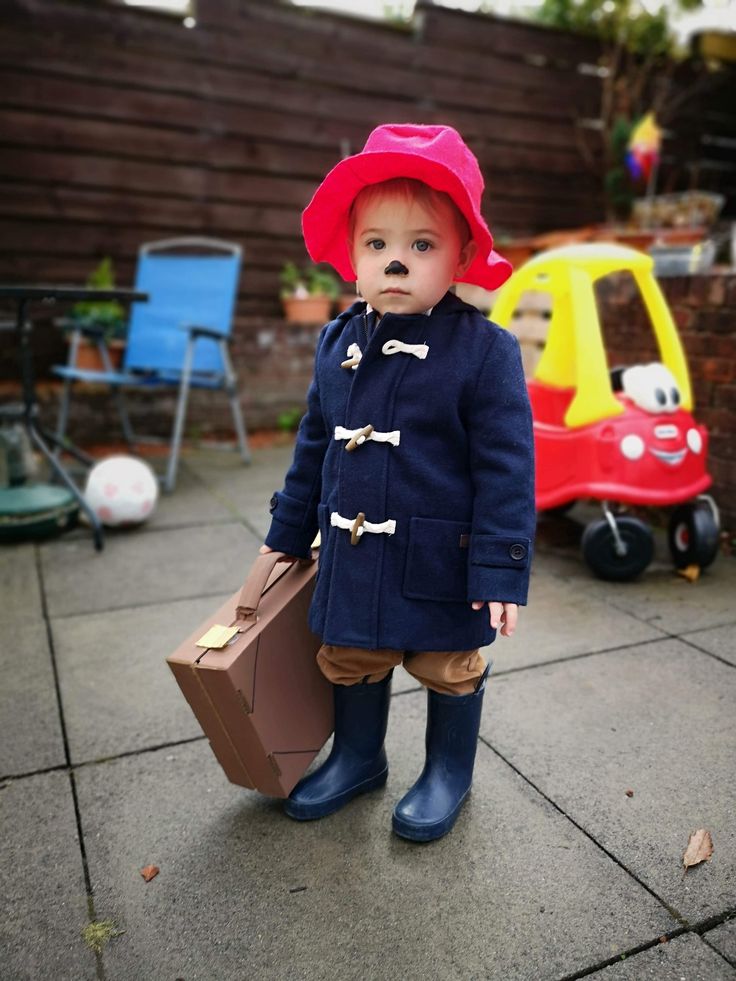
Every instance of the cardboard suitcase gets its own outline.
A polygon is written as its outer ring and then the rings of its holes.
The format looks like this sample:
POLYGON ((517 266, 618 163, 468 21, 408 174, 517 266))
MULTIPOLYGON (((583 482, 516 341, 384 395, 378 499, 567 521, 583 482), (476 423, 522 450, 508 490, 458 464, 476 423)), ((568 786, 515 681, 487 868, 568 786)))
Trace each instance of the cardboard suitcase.
POLYGON ((308 629, 307 618, 318 562, 282 561, 282 553, 271 552, 257 558, 242 589, 236 593, 192 633, 167 660, 182 691, 209 740, 216 757, 231 782, 277 797, 287 797, 333 731, 332 687, 319 670, 315 657, 321 642, 308 629))

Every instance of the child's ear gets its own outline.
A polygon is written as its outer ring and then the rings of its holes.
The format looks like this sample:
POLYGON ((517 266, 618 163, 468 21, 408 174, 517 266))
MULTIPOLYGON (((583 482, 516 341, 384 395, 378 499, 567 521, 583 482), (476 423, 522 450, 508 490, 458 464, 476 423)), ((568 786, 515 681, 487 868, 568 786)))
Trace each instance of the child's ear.
POLYGON ((454 278, 458 279, 463 276, 475 258, 477 251, 477 245, 475 241, 470 239, 462 249, 459 255, 457 266, 456 266, 454 278))

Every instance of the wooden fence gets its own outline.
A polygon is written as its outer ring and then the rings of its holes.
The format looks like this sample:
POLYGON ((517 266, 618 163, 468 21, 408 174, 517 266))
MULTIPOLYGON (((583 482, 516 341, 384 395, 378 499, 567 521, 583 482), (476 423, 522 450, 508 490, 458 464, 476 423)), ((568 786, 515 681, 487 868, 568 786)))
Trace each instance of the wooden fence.
MULTIPOLYGON (((300 213, 323 174, 345 154, 359 150, 372 126, 385 121, 445 122, 457 126, 479 158, 486 181, 484 211, 502 248, 504 238, 599 221, 605 215, 600 176, 584 167, 578 145, 582 120, 597 118, 602 80, 591 69, 600 55, 596 42, 534 25, 444 9, 422 0, 410 25, 379 24, 292 7, 286 0, 200 0, 195 29, 187 30, 178 20, 101 0, 4 0, 0 29, 0 281, 82 282, 103 255, 112 257, 121 286, 132 283, 137 247, 143 242, 187 233, 237 240, 244 247, 245 261, 237 312, 234 353, 242 385, 244 409, 251 425, 272 424, 279 409, 302 405, 315 332, 294 332, 283 324, 278 306, 279 270, 286 259, 306 260, 300 233, 300 213)), ((661 178, 682 187, 696 173, 699 185, 732 194, 735 187, 733 73, 711 78, 671 121, 661 178)), ((37 331, 34 345, 40 377, 65 354, 58 331, 37 331)), ((189 416, 201 431, 228 426, 217 402, 202 395, 189 416)), ((0 334, 0 381, 18 377, 10 337, 0 334)), ((676 85, 692 89, 692 67, 686 67, 676 85)), ((159 403, 160 428, 167 426, 169 403, 159 403)))
MULTIPOLYGON (((580 165, 578 120, 597 116, 600 78, 578 70, 599 56, 595 42, 533 26, 421 4, 410 27, 384 26, 261 0, 208 0, 199 4, 197 28, 187 31, 178 20, 107 3, 75 0, 6 0, 0 31, 0 279, 81 280, 100 255, 113 257, 121 281, 131 281, 136 248, 143 241, 180 233, 205 233, 240 240, 248 256, 238 314, 276 314, 279 269, 287 258, 303 259, 298 217, 321 176, 346 152, 358 150, 371 128, 381 121, 443 121, 458 127, 480 159, 487 182, 485 211, 498 238, 597 221, 604 213, 599 178, 580 165)), ((717 141, 711 151, 723 155, 717 141)))

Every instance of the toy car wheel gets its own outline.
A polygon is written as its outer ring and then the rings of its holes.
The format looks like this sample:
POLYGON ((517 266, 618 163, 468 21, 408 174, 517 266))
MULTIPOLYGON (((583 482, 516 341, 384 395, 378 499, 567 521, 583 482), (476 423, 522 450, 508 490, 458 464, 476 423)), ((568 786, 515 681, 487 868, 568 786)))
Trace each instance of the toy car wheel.
POLYGON ((682 568, 694 564, 704 569, 713 562, 718 552, 720 528, 710 509, 693 503, 677 506, 671 515, 668 528, 668 543, 676 568, 682 568))
POLYGON ((585 529, 582 537, 581 546, 584 558, 595 575, 602 579, 610 581, 627 581, 635 578, 649 565, 653 557, 654 545, 652 532, 648 525, 638 519, 630 517, 618 517, 616 523, 620 537, 626 549, 626 553, 620 556, 616 550, 616 541, 611 528, 606 520, 591 522, 585 529))

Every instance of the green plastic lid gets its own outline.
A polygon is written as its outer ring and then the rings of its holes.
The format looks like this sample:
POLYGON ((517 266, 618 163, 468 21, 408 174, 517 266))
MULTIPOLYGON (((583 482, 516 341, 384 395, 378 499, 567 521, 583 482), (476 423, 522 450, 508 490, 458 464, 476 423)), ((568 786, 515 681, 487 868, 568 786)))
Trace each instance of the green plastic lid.
POLYGON ((38 483, 5 488, 0 488, 0 541, 8 542, 42 538, 64 531, 76 524, 79 508, 78 502, 72 493, 65 488, 47 484, 38 483))

